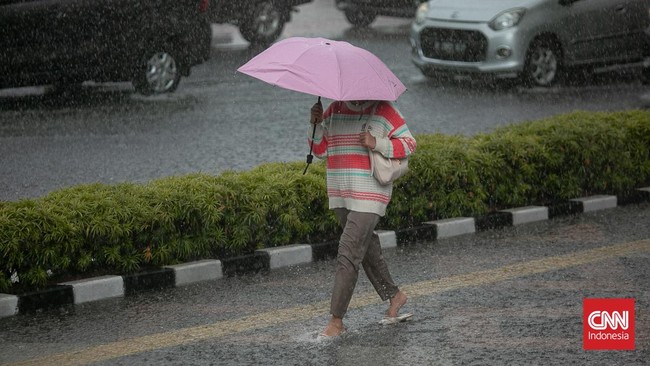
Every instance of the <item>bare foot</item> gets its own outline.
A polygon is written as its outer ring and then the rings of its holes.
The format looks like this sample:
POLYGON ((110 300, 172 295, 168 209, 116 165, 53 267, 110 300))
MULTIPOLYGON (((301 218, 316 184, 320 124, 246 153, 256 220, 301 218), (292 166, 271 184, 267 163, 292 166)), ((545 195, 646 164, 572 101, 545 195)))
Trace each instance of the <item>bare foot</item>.
POLYGON ((331 337, 335 337, 340 335, 347 330, 344 326, 341 318, 333 317, 332 317, 329 322, 325 329, 320 335, 322 336, 331 337))
POLYGON ((400 290, 397 294, 390 299, 390 304, 386 314, 387 317, 397 317, 400 309, 406 303, 408 299, 405 293, 404 293, 400 290))

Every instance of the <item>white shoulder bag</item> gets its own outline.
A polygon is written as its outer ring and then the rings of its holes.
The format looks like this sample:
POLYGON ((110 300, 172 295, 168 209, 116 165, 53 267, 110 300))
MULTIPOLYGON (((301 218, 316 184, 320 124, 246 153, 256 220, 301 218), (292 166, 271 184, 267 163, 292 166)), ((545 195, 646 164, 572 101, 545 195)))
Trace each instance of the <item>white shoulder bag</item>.
MULTIPOLYGON (((403 158, 399 159, 395 158, 386 158, 379 152, 374 151, 369 148, 368 150, 371 163, 371 173, 381 185, 388 185, 408 172, 408 158, 403 158)), ((369 124, 370 118, 368 118, 368 123, 366 123, 366 131, 369 131, 369 124)), ((375 105, 370 116, 371 118, 374 114, 376 105, 375 105)))

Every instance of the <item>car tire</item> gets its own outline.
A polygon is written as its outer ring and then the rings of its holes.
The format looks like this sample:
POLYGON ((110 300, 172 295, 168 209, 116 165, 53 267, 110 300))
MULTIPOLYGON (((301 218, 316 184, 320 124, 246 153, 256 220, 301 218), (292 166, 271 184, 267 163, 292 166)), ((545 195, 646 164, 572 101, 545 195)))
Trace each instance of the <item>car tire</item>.
POLYGON ((147 53, 139 67, 140 70, 136 76, 133 83, 136 91, 144 95, 160 94, 172 92, 176 90, 180 82, 181 74, 181 68, 178 62, 172 53, 162 50, 147 53))
POLYGON ((361 28, 369 26, 376 18, 376 14, 368 13, 358 9, 346 9, 345 12, 345 16, 349 23, 355 27, 361 28))
POLYGON ((254 4, 249 12, 240 23, 239 28, 242 37, 250 43, 253 44, 267 45, 275 41, 281 34, 284 28, 286 22, 290 15, 289 10, 280 8, 274 1, 261 1, 254 4))
POLYGON ((554 85, 560 78, 560 73, 562 62, 562 58, 559 45, 555 41, 548 39, 539 39, 532 42, 527 52, 523 74, 523 80, 526 85, 533 86, 548 87, 554 85))

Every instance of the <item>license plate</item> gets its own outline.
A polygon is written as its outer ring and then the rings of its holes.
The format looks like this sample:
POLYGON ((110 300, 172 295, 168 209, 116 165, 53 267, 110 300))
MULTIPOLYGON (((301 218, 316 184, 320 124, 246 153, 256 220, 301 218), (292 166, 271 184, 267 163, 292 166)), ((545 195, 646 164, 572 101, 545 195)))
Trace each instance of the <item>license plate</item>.
POLYGON ((466 43, 455 42, 439 41, 435 41, 434 48, 440 52, 448 54, 458 53, 462 53, 466 51, 467 47, 466 43))

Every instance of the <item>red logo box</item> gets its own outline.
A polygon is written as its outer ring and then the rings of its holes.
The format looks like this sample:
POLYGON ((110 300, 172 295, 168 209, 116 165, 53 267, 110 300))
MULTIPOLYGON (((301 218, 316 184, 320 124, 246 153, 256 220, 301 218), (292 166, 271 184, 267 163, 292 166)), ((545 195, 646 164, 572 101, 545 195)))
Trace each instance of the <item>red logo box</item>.
POLYGON ((585 298, 583 301, 583 346, 584 350, 635 350, 634 332, 635 320, 635 300, 632 298, 585 298))

